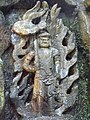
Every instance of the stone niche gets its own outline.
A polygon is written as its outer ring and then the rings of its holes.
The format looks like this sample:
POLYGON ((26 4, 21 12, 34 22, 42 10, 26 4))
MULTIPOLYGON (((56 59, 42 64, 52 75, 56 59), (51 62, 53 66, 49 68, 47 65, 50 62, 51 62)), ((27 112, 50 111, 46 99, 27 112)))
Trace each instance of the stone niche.
POLYGON ((68 27, 64 26, 62 19, 58 19, 58 16, 60 13, 61 8, 56 4, 54 5, 50 8, 47 2, 45 1, 41 2, 37 1, 36 5, 32 8, 25 12, 25 13, 22 17, 22 19, 14 23, 13 27, 12 28, 12 33, 11 38, 13 47, 14 47, 12 55, 14 64, 14 76, 12 82, 12 84, 10 90, 10 98, 15 107, 15 110, 20 117, 20 120, 34 120, 34 118, 38 120, 50 119, 65 120, 69 117, 69 119, 74 116, 67 114, 69 109, 70 108, 74 105, 78 91, 78 87, 76 82, 79 77, 79 75, 77 65, 77 49, 75 45, 75 35, 74 33, 70 31, 68 27))

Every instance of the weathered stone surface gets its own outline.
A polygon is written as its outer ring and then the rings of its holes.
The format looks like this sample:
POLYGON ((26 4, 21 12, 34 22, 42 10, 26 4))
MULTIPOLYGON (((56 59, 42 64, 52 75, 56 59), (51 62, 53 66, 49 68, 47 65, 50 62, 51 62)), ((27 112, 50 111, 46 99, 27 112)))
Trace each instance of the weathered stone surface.
POLYGON ((0 26, 4 25, 5 23, 5 18, 2 11, 0 11, 0 26))
POLYGON ((14 35, 12 35, 12 40, 14 47, 13 51, 14 67, 14 75, 15 73, 10 91, 11 91, 10 96, 10 97, 16 108, 17 113, 23 117, 24 117, 24 120, 34 117, 36 117, 45 115, 54 115, 63 116, 63 113, 70 107, 75 103, 75 99, 77 95, 78 90, 77 85, 74 84, 79 77, 77 66, 77 50, 75 46, 75 34, 70 31, 63 23, 62 20, 57 18, 59 14, 61 8, 60 7, 59 9, 57 4, 53 5, 51 9, 49 7, 47 2, 46 1, 42 2, 42 4, 39 0, 34 7, 26 12, 23 16, 21 20, 20 20, 14 24, 12 29, 14 33, 14 35), (15 33, 19 35, 20 37, 21 38, 15 37, 15 33))
POLYGON ((80 11, 79 13, 80 27, 81 35, 82 39, 86 46, 86 48, 87 46, 90 51, 90 12, 87 13, 87 12, 83 10, 84 11, 80 11))
POLYGON ((6 20, 5 22, 5 18, 2 11, 0 11, 0 57, 2 53, 6 50, 9 45, 10 41, 10 33, 9 29, 5 26, 6 20))
POLYGON ((0 0, 0 7, 12 6, 13 5, 19 2, 19 0, 0 0))
MULTIPOLYGON (((32 0, 34 1, 30 0, 20 0, 20 2, 18 4, 14 5, 14 7, 20 9, 20 8, 23 9, 29 9, 33 7, 37 1, 40 1, 38 0, 32 0)), ((40 2, 47 1, 50 6, 51 6, 57 3, 60 4, 61 4, 62 0, 39 0, 42 1, 40 2)))
POLYGON ((17 20, 21 20, 21 19, 23 15, 26 11, 26 10, 19 9, 21 10, 19 10, 15 9, 11 9, 13 10, 9 12, 6 16, 6 20, 7 24, 9 27, 10 29, 12 27, 15 22, 17 22, 17 20))
POLYGON ((86 7, 90 7, 90 0, 85 0, 84 3, 84 4, 86 7))
POLYGON ((27 118, 29 119, 25 118, 22 120, 73 120, 75 119, 71 116, 68 115, 65 117, 66 116, 62 117, 49 117, 45 116, 34 118, 27 118))
POLYGON ((3 68, 3 61, 1 59, 0 57, 0 113, 3 108, 5 100, 4 93, 4 80, 2 66, 3 68))
POLYGON ((9 47, 10 43, 10 32, 8 28, 4 26, 0 27, 0 55, 9 47))
POLYGON ((82 3, 83 3, 84 0, 65 0, 68 4, 73 5, 78 5, 82 3))
POLYGON ((4 50, 6 51, 2 54, 3 66, 3 71, 5 83, 4 86, 5 84, 5 104, 4 108, 2 112, 4 113, 0 115, 0 120, 15 120, 18 118, 15 116, 15 112, 13 106, 10 101, 9 97, 9 93, 11 84, 13 77, 13 60, 11 56, 12 52, 12 48, 13 49, 11 45, 7 50, 4 50))

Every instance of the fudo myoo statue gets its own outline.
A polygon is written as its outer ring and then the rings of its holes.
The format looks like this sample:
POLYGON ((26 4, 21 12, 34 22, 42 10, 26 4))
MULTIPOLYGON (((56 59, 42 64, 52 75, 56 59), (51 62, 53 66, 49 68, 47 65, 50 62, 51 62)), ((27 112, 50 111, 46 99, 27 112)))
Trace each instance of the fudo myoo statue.
POLYGON ((32 107, 36 110, 34 111, 41 110, 42 112, 43 102, 45 102, 49 105, 50 109, 51 112, 54 108, 53 107, 53 95, 55 94, 54 91, 60 71, 59 51, 51 46, 51 37, 49 33, 44 31, 40 33, 38 38, 34 42, 35 47, 36 45, 35 50, 35 59, 36 71, 35 75, 34 84, 32 100, 32 107))
POLYGON ((41 2, 37 1, 36 5, 31 9, 26 12, 23 16, 22 20, 15 23, 12 29, 13 31, 12 38, 12 42, 14 46, 13 54, 14 64, 14 73, 15 75, 12 83, 10 96, 12 101, 15 105, 15 106, 17 113, 21 115, 24 119, 25 120, 31 117, 34 112, 35 114, 39 113, 42 115, 50 115, 55 114, 61 116, 64 112, 65 111, 75 103, 75 98, 77 94, 77 86, 75 82, 79 77, 77 66, 77 50, 75 46, 75 37, 74 33, 69 30, 65 25, 64 27, 62 20, 57 18, 61 9, 57 7, 57 3, 50 9, 47 2, 45 1, 41 2))

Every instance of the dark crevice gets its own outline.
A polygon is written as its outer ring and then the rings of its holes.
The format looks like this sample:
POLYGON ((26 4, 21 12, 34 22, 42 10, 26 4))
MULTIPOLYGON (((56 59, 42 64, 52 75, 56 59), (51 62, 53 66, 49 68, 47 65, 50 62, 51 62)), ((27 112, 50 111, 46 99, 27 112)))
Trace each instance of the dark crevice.
POLYGON ((13 73, 13 77, 16 77, 18 73, 18 71, 17 71, 13 73))
POLYGON ((34 19, 33 18, 32 23, 36 25, 39 24, 40 20, 41 22, 41 18, 39 17, 34 19))
POLYGON ((70 94, 72 90, 72 86, 69 86, 71 87, 67 90, 67 94, 70 94))
POLYGON ((17 84, 19 86, 21 84, 22 80, 28 73, 27 72, 23 70, 22 76, 21 77, 17 84))
POLYGON ((22 96, 24 93, 25 89, 24 89, 18 93, 18 96, 22 96))
POLYGON ((70 107, 66 109, 62 114, 68 114, 71 110, 72 112, 72 107, 70 107))
POLYGON ((22 49, 27 49, 29 47, 30 43, 30 41, 28 40, 25 45, 25 46, 22 47, 22 49))
POLYGON ((67 32, 62 42, 63 47, 64 46, 67 46, 68 44, 68 40, 69 36, 70 36, 68 32, 67 32))
POLYGON ((75 49, 67 55, 66 58, 67 61, 71 60, 75 53, 76 49, 75 49))
POLYGON ((68 76, 70 76, 74 74, 76 69, 76 62, 74 65, 69 68, 68 76))
POLYGON ((25 55, 18 55, 18 58, 22 59, 25 55))
POLYGON ((30 103, 30 102, 32 98, 33 88, 29 93, 27 99, 26 98, 25 103, 30 103))
POLYGON ((64 46, 67 46, 68 42, 66 38, 64 38, 62 42, 63 47, 64 46))
POLYGON ((67 91, 67 94, 70 94, 72 91, 72 89, 76 83, 78 79, 76 80, 75 80, 67 91))
POLYGON ((33 83, 34 85, 34 80, 35 74, 33 73, 31 73, 28 78, 27 83, 28 84, 32 85, 33 83))

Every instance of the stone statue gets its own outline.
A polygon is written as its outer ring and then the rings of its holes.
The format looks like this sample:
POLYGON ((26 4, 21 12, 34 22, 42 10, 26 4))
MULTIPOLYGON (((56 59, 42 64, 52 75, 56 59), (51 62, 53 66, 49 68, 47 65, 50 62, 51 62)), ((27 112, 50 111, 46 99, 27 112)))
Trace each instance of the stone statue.
POLYGON ((13 54, 14 64, 14 76, 11 88, 10 98, 15 105, 17 113, 22 116, 25 120, 35 116, 42 115, 57 115, 62 116, 65 110, 70 107, 75 103, 75 99, 77 94, 77 86, 75 82, 79 77, 77 66, 77 50, 75 46, 75 35, 65 26, 63 24, 62 20, 57 18, 59 14, 61 8, 58 8, 56 3, 51 9, 50 9, 47 2, 45 1, 42 2, 42 4, 39 0, 34 7, 26 12, 23 17, 22 20, 15 23, 12 29, 13 32, 11 37, 12 41, 12 43, 14 46, 13 54))
POLYGON ((60 69, 59 65, 60 67, 59 58, 59 51, 56 49, 52 47, 51 46, 51 41, 50 34, 46 32, 42 32, 41 34, 40 32, 38 39, 34 41, 36 42, 34 43, 36 47, 35 48, 36 63, 35 63, 37 68, 36 69, 35 77, 34 82, 33 94, 32 99, 33 108, 35 108, 37 105, 36 106, 36 101, 38 102, 38 108, 35 109, 38 110, 42 108, 43 106, 43 101, 46 101, 50 107, 50 108, 54 108, 51 106, 53 105, 52 100, 53 99, 52 96, 56 85, 57 79, 58 78, 60 74, 59 73, 60 69))

